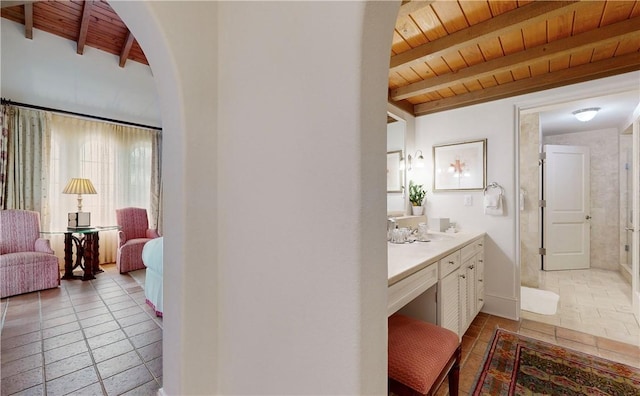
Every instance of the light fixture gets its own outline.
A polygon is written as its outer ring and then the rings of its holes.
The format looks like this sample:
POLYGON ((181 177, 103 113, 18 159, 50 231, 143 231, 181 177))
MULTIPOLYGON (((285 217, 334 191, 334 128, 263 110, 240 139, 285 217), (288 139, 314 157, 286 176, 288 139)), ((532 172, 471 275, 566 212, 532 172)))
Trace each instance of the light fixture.
POLYGON ((78 212, 82 212, 82 194, 97 194, 96 190, 89 179, 76 178, 72 178, 68 183, 64 189, 62 193, 67 194, 77 194, 78 212))
POLYGON ((600 109, 599 107, 595 107, 591 108, 586 108, 577 110, 572 112, 572 113, 576 118, 577 119, 582 122, 586 122, 592 120, 600 109))
POLYGON ((425 167, 425 163, 422 151, 421 150, 417 150, 413 158, 410 154, 407 156, 408 170, 411 171, 413 167, 418 168, 423 168, 425 167))
POLYGON ((97 194, 97 193, 93 185, 89 179, 76 178, 72 178, 65 187, 62 193, 65 194, 77 194, 78 209, 78 213, 68 213, 68 227, 73 228, 84 228, 90 226, 90 213, 82 213, 82 194, 97 194))

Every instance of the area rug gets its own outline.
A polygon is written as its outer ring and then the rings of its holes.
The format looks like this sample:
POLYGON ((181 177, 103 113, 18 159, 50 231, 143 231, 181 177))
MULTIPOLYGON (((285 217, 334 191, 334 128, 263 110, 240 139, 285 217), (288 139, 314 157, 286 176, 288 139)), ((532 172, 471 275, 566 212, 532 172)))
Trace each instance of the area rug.
POLYGON ((556 312, 559 299, 559 295, 551 291, 521 286, 521 309, 531 312, 547 315, 554 315, 556 312))
POLYGON ((527 337, 498 328, 487 350, 481 371, 477 376, 472 395, 488 395, 492 396, 513 395, 591 395, 606 396, 640 395, 640 370, 626 365, 606 360, 599 357, 572 350, 527 337))

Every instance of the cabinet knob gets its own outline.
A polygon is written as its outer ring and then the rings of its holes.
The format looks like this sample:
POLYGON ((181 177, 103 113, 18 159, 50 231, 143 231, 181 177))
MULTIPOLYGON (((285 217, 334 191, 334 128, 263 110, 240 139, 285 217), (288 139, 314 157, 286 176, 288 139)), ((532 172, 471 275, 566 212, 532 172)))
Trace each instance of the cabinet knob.
POLYGON ((464 274, 460 274, 460 277, 464 279, 466 278, 466 275, 464 274))
POLYGON ((480 243, 477 245, 481 247, 484 245, 481 243, 480 243))
POLYGON ((483 260, 481 259, 477 260, 480 262, 483 262, 483 260))
POLYGON ((481 298, 479 299, 478 300, 482 302, 483 301, 485 301, 481 298))
POLYGON ((483 279, 478 279, 478 282, 483 282, 483 279))
POLYGON ((455 264, 454 261, 448 261, 448 263, 452 265, 455 264))
POLYGON ((471 265, 467 267, 470 269, 474 269, 474 265, 471 265))

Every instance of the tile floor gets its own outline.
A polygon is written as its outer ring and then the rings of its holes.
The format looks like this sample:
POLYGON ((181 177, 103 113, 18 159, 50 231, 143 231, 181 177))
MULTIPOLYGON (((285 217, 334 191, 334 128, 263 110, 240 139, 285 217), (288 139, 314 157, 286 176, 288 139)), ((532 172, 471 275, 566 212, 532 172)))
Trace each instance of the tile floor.
POLYGON ((592 268, 585 270, 555 271, 541 272, 540 289, 552 291, 560 296, 557 313, 553 315, 543 315, 524 311, 520 312, 522 318, 580 331, 597 336, 600 336, 634 345, 640 346, 640 327, 632 314, 631 291, 631 286, 627 283, 619 272, 592 268))
POLYGON ((2 329, 0 340, 1 359, 1 396, 8 395, 153 395, 162 385, 162 319, 156 317, 145 303, 144 291, 131 276, 118 274, 114 264, 102 266, 105 272, 98 274, 95 280, 84 282, 80 280, 63 280, 60 288, 31 293, 1 300, 0 310, 2 329))
MULTIPOLYGON (((145 303, 143 290, 131 276, 118 274, 114 265, 106 265, 94 281, 62 281, 61 288, 0 300, 0 317, 2 322, 1 345, 1 395, 153 395, 162 384, 162 319, 156 317, 145 303)), ((568 329, 572 322, 563 319, 561 313, 547 323, 526 318, 516 321, 479 313, 462 339, 462 362, 460 380, 460 394, 469 394, 495 328, 499 327, 640 368, 640 347, 611 339, 605 330, 601 336, 568 329)), ((601 300, 615 299, 617 292, 605 293, 601 291, 616 290, 604 275, 596 273, 593 280, 585 279, 569 284, 552 276, 547 282, 562 285, 561 298, 566 294, 564 307, 583 298, 583 284, 592 292, 590 301, 604 306, 591 304, 601 318, 615 316, 609 312, 624 312, 626 306, 611 302, 612 306, 606 305, 601 300), (598 278, 605 286, 596 288, 598 278)), ((446 380, 439 390, 438 395, 449 394, 446 380)), ((583 316, 589 318, 588 311, 583 316)))

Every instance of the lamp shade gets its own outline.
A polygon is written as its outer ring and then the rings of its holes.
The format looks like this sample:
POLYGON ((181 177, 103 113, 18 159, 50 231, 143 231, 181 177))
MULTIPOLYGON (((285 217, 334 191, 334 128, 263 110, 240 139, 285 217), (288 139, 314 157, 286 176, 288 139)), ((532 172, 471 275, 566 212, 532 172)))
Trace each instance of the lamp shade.
POLYGON ((97 194, 97 193, 93 185, 89 179, 77 178, 72 178, 65 187, 63 191, 64 194, 97 194))

